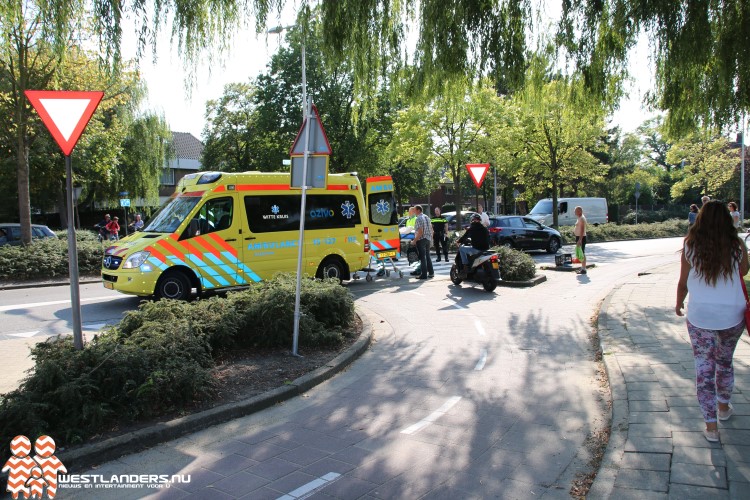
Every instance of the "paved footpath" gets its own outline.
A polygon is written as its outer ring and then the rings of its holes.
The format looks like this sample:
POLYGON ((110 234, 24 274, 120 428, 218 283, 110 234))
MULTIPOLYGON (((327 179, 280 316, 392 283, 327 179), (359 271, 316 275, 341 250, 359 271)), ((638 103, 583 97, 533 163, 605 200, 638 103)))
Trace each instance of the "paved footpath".
POLYGON ((736 413, 729 421, 719 423, 721 443, 710 444, 702 435, 704 424, 695 393, 693 354, 684 319, 673 314, 679 264, 671 263, 621 283, 604 301, 599 318, 599 334, 613 398, 612 433, 605 458, 588 498, 639 499, 750 499, 750 346, 748 334, 744 334, 735 354, 735 392, 732 398, 736 413))

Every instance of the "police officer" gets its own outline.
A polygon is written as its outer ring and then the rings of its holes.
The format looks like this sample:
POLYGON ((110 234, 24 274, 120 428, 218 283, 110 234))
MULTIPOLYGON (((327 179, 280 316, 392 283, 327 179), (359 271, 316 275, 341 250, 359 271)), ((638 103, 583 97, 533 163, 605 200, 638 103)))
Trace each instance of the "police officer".
POLYGON ((437 262, 441 262, 441 244, 446 263, 448 260, 448 248, 447 225, 447 220, 441 216, 440 208, 436 207, 434 210, 435 215, 431 220, 433 231, 433 242, 437 256, 437 262))

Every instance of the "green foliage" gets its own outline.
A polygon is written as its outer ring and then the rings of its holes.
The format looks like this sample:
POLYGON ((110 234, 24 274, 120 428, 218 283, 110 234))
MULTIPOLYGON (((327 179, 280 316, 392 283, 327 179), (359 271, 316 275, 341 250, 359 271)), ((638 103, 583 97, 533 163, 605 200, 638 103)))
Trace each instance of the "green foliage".
MULTIPOLYGON (((143 302, 137 311, 128 312, 119 324, 108 328, 80 350, 74 349, 71 337, 37 344, 31 351, 36 365, 18 389, 0 398, 0 442, 7 442, 20 432, 28 435, 51 434, 62 445, 80 442, 99 432, 121 425, 187 408, 196 401, 212 396, 213 385, 210 375, 215 353, 238 346, 287 346, 291 344, 294 302, 295 278, 282 274, 274 279, 254 285, 245 291, 190 303, 177 301, 143 302)), ((352 296, 334 280, 325 281, 303 280, 301 299, 300 346, 336 346, 342 341, 345 329, 350 326, 354 316, 352 296)))
MULTIPOLYGON (((41 280, 69 276, 67 236, 66 232, 58 232, 59 239, 48 238, 33 240, 31 244, 26 246, 0 246, 0 280, 13 281, 20 281, 37 279, 41 280)), ((92 239, 90 231, 77 231, 77 245, 79 270, 80 276, 90 276, 100 274, 105 247, 97 241, 95 235, 92 239)))
POLYGON ((536 264, 533 258, 529 255, 521 251, 510 248, 502 247, 496 247, 491 250, 499 254, 500 273, 503 280, 512 281, 527 281, 532 279, 536 274, 536 264))
POLYGON ((676 142, 672 147, 667 155, 667 159, 672 163, 682 165, 683 159, 685 164, 672 170, 673 182, 671 189, 672 198, 676 201, 687 202, 704 194, 719 198, 728 198, 736 193, 731 181, 739 178, 739 156, 738 151, 729 148, 727 139, 709 131, 700 131, 692 134, 676 142))

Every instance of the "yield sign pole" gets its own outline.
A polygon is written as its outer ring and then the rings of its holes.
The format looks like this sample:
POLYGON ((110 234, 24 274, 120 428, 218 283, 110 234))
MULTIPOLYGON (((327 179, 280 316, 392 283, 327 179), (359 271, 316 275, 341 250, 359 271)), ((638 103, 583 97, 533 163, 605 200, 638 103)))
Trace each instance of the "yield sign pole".
POLYGON ((71 153, 103 96, 104 92, 52 91, 37 91, 29 90, 24 93, 65 155, 68 223, 68 248, 72 319, 75 349, 83 349, 83 344, 79 284, 78 256, 73 218, 73 197, 71 153))

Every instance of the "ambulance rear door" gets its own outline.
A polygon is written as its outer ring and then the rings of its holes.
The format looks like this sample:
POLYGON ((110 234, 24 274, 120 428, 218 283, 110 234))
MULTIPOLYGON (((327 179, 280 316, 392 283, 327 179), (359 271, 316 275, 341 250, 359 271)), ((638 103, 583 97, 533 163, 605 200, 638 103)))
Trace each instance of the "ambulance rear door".
POLYGON ((398 228, 398 216, 394 198, 394 190, 393 181, 390 175, 366 178, 366 198, 365 202, 367 206, 369 235, 372 254, 378 258, 398 257, 400 253, 400 240, 398 228))

